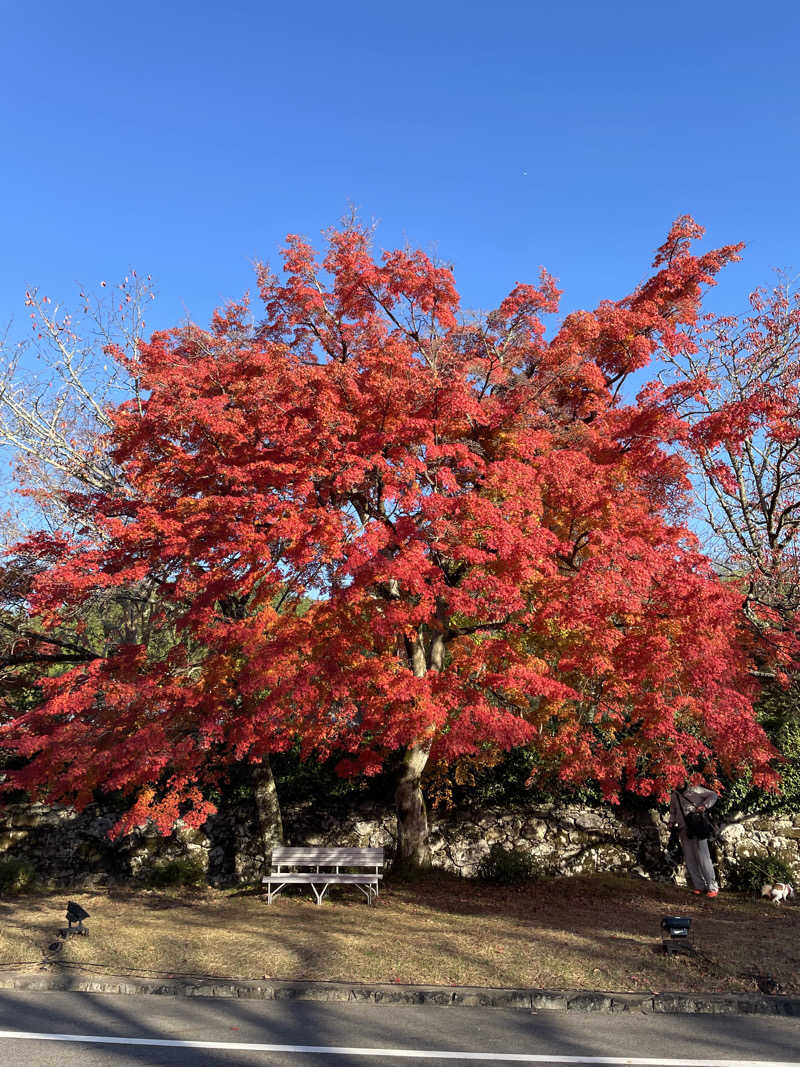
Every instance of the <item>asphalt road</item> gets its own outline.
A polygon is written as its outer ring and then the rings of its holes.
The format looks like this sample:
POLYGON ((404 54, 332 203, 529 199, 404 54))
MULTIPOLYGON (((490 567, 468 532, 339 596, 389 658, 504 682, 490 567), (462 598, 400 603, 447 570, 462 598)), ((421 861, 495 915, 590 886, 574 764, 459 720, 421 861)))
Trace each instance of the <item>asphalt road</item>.
POLYGON ((5 1067, 125 1067, 136 1064, 205 1067, 268 1064, 275 1067, 373 1067, 377 1065, 450 1065, 520 1063, 558 1064, 624 1063, 680 1067, 790 1064, 800 1067, 800 1020, 763 1016, 604 1014, 374 1004, 290 1002, 1 991, 0 996, 0 1062, 5 1067), (23 1035, 62 1035, 53 1041, 23 1035))

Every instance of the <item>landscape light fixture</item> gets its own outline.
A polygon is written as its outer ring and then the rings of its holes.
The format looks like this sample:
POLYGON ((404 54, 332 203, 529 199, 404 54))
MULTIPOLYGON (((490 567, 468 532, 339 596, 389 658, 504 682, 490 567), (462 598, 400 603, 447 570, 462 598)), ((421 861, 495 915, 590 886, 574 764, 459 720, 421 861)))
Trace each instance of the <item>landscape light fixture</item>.
POLYGON ((64 939, 72 935, 87 936, 89 932, 83 925, 83 921, 89 917, 89 913, 78 904, 71 901, 67 904, 66 917, 68 921, 68 928, 60 930, 60 934, 64 939))
POLYGON ((690 917, 674 916, 666 916, 661 919, 662 941, 664 950, 667 954, 680 953, 691 955, 695 950, 691 938, 691 921, 690 917))

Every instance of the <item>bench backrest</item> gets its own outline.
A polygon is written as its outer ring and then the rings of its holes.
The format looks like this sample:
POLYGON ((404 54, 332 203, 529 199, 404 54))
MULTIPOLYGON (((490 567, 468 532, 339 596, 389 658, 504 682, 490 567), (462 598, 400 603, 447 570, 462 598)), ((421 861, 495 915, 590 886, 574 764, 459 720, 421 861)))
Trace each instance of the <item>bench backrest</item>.
POLYGON ((272 848, 271 861, 273 866, 300 865, 381 867, 384 863, 384 848, 287 847, 281 846, 272 848))

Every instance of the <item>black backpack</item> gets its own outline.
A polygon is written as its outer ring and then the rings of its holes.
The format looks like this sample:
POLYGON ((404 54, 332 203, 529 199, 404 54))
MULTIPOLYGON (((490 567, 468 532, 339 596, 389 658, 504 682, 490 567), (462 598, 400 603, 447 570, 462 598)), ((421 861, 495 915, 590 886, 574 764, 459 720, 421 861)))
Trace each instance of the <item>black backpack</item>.
POLYGON ((684 807, 680 794, 678 794, 678 799, 685 822, 687 835, 690 839, 705 840, 717 837, 717 828, 706 812, 694 810, 687 812, 684 807))

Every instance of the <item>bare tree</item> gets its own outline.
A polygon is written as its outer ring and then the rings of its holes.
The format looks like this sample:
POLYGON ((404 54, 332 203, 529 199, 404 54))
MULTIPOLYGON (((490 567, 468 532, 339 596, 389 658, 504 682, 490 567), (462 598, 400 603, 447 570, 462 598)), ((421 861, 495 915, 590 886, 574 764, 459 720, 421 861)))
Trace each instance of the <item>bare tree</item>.
POLYGON ((23 502, 16 505, 9 496, 7 509, 0 517, 0 552, 4 557, 0 570, 0 678, 9 683, 15 667, 29 665, 32 673, 95 659, 104 643, 123 640, 146 640, 153 592, 144 581, 141 588, 98 592, 93 606, 100 621, 93 639, 78 639, 69 627, 48 633, 28 614, 27 597, 37 570, 23 547, 13 548, 27 535, 44 526, 69 533, 88 520, 84 511, 76 513, 72 491, 125 493, 124 481, 103 440, 111 425, 108 409, 124 400, 141 403, 141 387, 138 372, 138 350, 145 331, 145 307, 154 297, 150 276, 142 279, 133 271, 115 287, 103 282, 97 295, 80 288, 78 309, 70 310, 32 288, 25 296, 32 336, 12 344, 7 337, 0 348, 0 448, 9 455, 23 502))
POLYGON ((138 373, 138 348, 146 329, 144 314, 147 303, 155 298, 150 276, 142 279, 133 271, 113 288, 102 282, 100 296, 81 288, 79 309, 70 310, 34 289, 27 290, 25 302, 30 314, 32 336, 26 340, 0 345, 0 446, 11 454, 17 481, 33 508, 19 509, 16 523, 5 522, 4 541, 8 545, 22 527, 43 523, 59 529, 73 520, 67 502, 69 489, 122 490, 120 475, 101 439, 110 427, 108 407, 127 399, 141 404, 141 385, 138 373))
POLYGON ((800 605, 800 296, 783 276, 772 291, 758 290, 750 296, 751 312, 743 317, 712 317, 698 330, 696 350, 666 354, 667 367, 660 377, 667 387, 664 394, 690 426, 683 447, 691 464, 699 511, 709 537, 707 546, 722 573, 744 581, 746 617, 763 635, 768 629, 793 630, 800 605))

